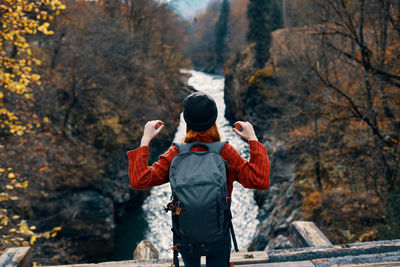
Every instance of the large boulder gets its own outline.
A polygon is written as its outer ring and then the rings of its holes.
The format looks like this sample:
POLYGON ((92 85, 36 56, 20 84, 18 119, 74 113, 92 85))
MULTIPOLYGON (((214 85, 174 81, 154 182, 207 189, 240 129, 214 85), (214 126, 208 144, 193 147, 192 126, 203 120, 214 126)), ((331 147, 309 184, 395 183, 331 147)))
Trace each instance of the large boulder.
POLYGON ((134 252, 134 260, 143 260, 158 259, 159 257, 159 253, 158 251, 150 241, 144 240, 137 245, 137 246, 134 252))

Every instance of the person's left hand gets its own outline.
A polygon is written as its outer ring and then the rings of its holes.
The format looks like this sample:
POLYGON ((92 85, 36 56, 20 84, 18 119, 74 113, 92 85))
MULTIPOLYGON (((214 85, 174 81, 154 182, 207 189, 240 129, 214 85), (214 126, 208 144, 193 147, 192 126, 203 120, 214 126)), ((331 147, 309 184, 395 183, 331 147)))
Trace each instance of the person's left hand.
POLYGON ((147 146, 151 143, 149 142, 156 137, 164 127, 164 123, 160 120, 152 120, 154 121, 149 121, 145 124, 143 136, 141 140, 141 146, 147 146))

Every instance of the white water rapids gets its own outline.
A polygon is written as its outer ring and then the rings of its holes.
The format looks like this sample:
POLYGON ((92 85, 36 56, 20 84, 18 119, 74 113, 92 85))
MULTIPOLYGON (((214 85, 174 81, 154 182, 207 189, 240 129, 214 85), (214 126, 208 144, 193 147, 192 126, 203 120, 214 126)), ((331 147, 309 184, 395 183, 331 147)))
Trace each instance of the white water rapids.
MULTIPOLYGON (((162 257, 171 257, 172 253, 168 256, 168 250, 172 245, 171 218, 171 214, 165 212, 164 207, 169 201, 171 192, 169 183, 152 189, 150 194, 145 200, 143 207, 144 214, 149 228, 146 234, 146 239, 152 242, 159 251, 162 257)), ((230 124, 224 116, 225 111, 224 94, 224 76, 211 75, 196 71, 186 71, 192 75, 189 81, 189 85, 200 91, 207 93, 217 102, 218 112, 217 124, 222 140, 226 140, 244 157, 248 160, 249 154, 249 145, 234 133, 230 124)), ((232 197, 232 206, 233 222, 239 249, 247 249, 253 239, 256 228, 259 223, 257 219, 258 208, 253 198, 253 191, 248 189, 243 188, 240 184, 235 182, 232 197)), ((186 126, 182 113, 180 123, 173 142, 181 143, 185 134, 186 126)))

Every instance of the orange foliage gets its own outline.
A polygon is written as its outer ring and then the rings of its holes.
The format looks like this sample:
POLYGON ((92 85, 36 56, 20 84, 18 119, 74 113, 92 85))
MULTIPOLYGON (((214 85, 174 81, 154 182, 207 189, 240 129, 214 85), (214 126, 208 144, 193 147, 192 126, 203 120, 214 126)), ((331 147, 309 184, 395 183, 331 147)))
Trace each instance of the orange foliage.
POLYGON ((384 208, 381 202, 378 198, 370 193, 364 192, 356 192, 344 187, 337 187, 327 191, 317 192, 313 192, 304 197, 302 209, 303 215, 305 219, 315 221, 321 229, 333 243, 344 243, 368 241, 376 239, 377 235, 377 231, 373 226, 384 221, 384 208))

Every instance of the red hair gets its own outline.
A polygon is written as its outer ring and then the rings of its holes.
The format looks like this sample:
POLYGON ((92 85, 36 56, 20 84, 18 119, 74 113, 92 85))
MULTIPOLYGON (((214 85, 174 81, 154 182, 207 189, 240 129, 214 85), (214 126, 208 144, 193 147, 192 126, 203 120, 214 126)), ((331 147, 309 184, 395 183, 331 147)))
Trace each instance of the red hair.
POLYGON ((210 128, 205 131, 199 132, 192 129, 188 126, 187 125, 186 134, 184 138, 184 143, 189 143, 193 141, 199 134, 208 134, 212 138, 214 142, 222 140, 220 138, 220 136, 215 122, 210 128))

